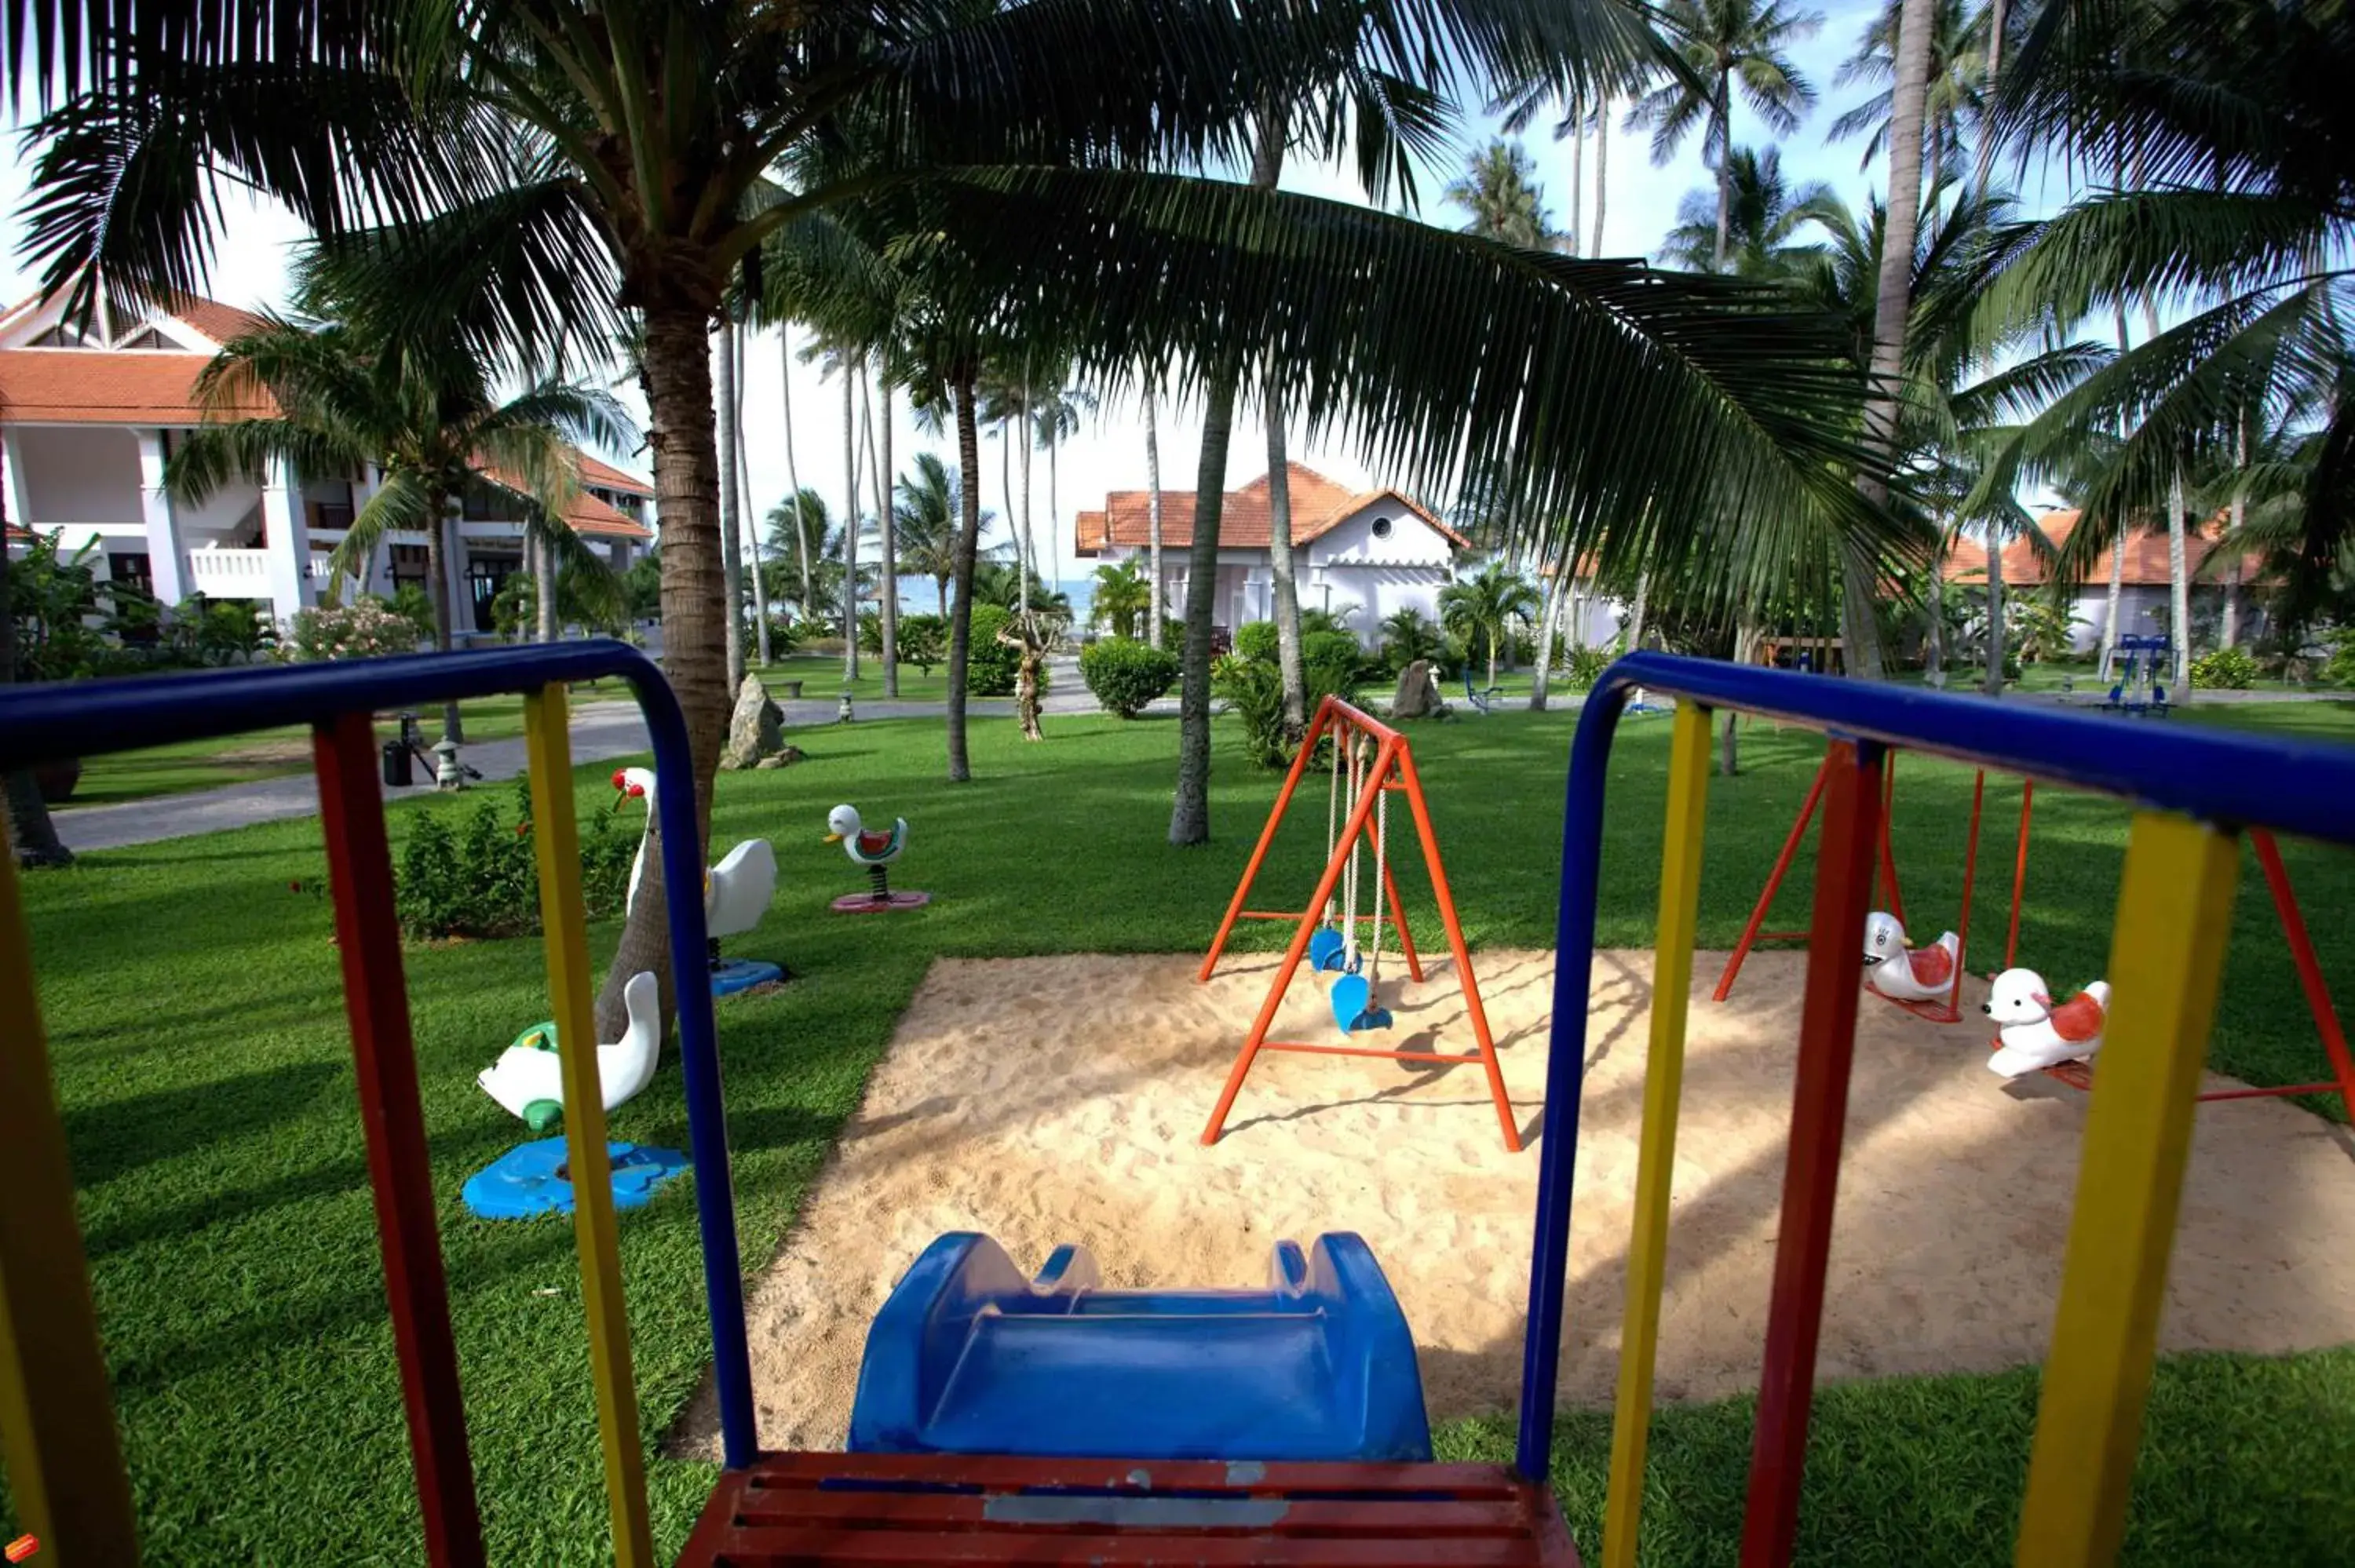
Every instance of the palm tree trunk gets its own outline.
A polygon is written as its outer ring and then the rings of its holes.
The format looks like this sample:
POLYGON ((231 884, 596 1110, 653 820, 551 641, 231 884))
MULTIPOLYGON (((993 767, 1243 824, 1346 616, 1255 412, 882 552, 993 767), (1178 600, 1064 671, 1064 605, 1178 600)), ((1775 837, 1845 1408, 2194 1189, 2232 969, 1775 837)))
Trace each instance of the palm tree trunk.
POLYGON ((2006 644, 2005 612, 2005 579, 2001 540, 1995 524, 1988 524, 1987 550, 1988 593, 1987 606, 1987 663, 1984 677, 1984 690, 1988 696, 1999 696, 2003 689, 2006 644))
MULTIPOLYGON (((2105 617, 2100 644, 2100 672, 2106 680, 2118 639, 2123 582, 2123 558, 2130 525, 2121 519, 2111 545, 2105 617)), ((2129 331, 2123 300, 2116 308, 2115 327, 2120 355, 2125 355, 2129 346, 2129 331)))
POLYGON ((1943 616, 1943 593, 1944 569, 1951 546, 1952 535, 1942 515, 1938 520, 1939 544, 1930 566, 1928 588, 1925 645, 1925 674, 1934 688, 1943 685, 1945 654, 1943 616))
POLYGON ((858 439, 855 397, 857 377, 847 349, 838 358, 842 380, 846 495, 847 503, 843 522, 845 572, 843 620, 845 643, 844 677, 846 683, 855 682, 859 675, 858 562, 860 511, 857 450, 858 439))
MULTIPOLYGON (((429 597, 435 619, 434 645, 436 651, 447 654, 453 648, 453 610, 448 576, 450 529, 447 495, 437 489, 427 493, 429 524, 426 528, 429 597)), ((453 700, 443 705, 443 736, 454 742, 464 740, 459 705, 453 700)))
POLYGON ((1153 587, 1148 613, 1148 641, 1156 648, 1162 645, 1165 588, 1162 567, 1162 496, 1159 474, 1156 408, 1157 400, 1154 387, 1148 382, 1144 397, 1148 494, 1148 574, 1153 587))
MULTIPOLYGON (((706 309, 672 303, 646 312, 645 376, 659 527, 664 672, 683 709, 693 763, 698 838, 708 842, 711 794, 733 694, 726 688, 725 636, 712 611, 721 601, 723 573, 717 511, 719 461, 706 309)), ((620 1039, 628 1021, 622 988, 639 971, 656 974, 667 1018, 674 996, 660 854, 650 853, 597 1003, 598 1038, 620 1039)))
POLYGON ((1295 744, 1305 731, 1307 720, 1300 612, 1292 535, 1284 409, 1279 394, 1271 388, 1267 395, 1267 436, 1271 529, 1270 556, 1285 738, 1295 744))
POLYGON ((813 546, 807 535, 806 523, 800 502, 801 493, 795 454, 790 387, 793 358, 789 324, 780 323, 783 437, 791 493, 787 505, 794 524, 801 584, 800 609, 805 618, 816 615, 816 599, 813 577, 813 546))
MULTIPOLYGON (((72 853, 60 841, 32 771, 19 768, 0 777, 0 830, 4 830, 20 866, 61 866, 72 863, 72 853)), ((17 657, 9 577, 10 565, 5 546, 0 545, 0 685, 14 683, 17 657)), ((5 476, 0 474, 0 536, 4 536, 7 526, 5 476)))
MULTIPOLYGON (((1721 724, 1719 768, 1721 776, 1733 777, 1738 773, 1739 763, 1738 711, 1729 708, 1722 715, 1721 724)), ((1746 667, 1755 659, 1761 632, 1758 623, 1746 609, 1737 619, 1733 651, 1734 663, 1746 667)))
POLYGON ((1646 629, 1649 575, 1647 567, 1638 573, 1636 595, 1627 629, 1626 652, 1632 652, 1641 651, 1646 629))
POLYGON ((1577 255, 1581 250, 1583 188, 1583 158, 1585 141, 1585 130, 1582 120, 1573 128, 1571 170, 1572 186, 1565 238, 1569 254, 1577 255))
POLYGON ((1597 118, 1595 165, 1595 192, 1593 221, 1589 234, 1588 254, 1590 258, 1600 258, 1602 250, 1606 207, 1608 144, 1608 124, 1613 107, 1612 97, 1606 93, 1597 118))
MULTIPOLYGON (((1922 182, 1922 143, 1935 0, 1902 0, 1897 42, 1889 144, 1890 175, 1885 238, 1879 276, 1865 425, 1868 466, 1856 480, 1860 495, 1874 507, 1887 507, 1890 491, 1881 471, 1894 461, 1899 408, 1898 384, 1902 368, 1922 182)), ((1875 609, 1879 563, 1857 551, 1842 552, 1843 637, 1849 674, 1877 680, 1883 673, 1875 609)))
POLYGON ((741 506, 733 459, 737 440, 737 361, 733 326, 723 315, 718 334, 717 414, 718 420, 717 450, 725 456, 718 464, 719 530, 726 614, 724 624, 726 666, 730 693, 741 689, 746 671, 741 608, 741 566, 739 547, 741 506))
POLYGON ((1035 442, 1035 429, 1032 422, 1032 396, 1026 367, 1023 393, 1023 414, 1017 426, 1020 432, 1021 531, 1026 578, 1021 586, 1017 612, 1027 615, 1040 578, 1032 524, 1032 451, 1035 442))
MULTIPOLYGON (((2243 556, 2238 547, 2245 516, 2245 499, 2237 484, 2230 504, 2230 519, 2227 537, 2235 551, 2223 593, 2221 642, 2223 648, 2236 648, 2239 641, 2240 600, 2243 579, 2243 556)), ((2244 471, 2248 462, 2247 422, 2245 411, 2239 418, 2236 434, 2236 467, 2244 471)))
MULTIPOLYGON (((551 645, 560 639, 561 619, 559 602, 559 574, 554 549, 546 538, 530 541, 536 575, 537 620, 538 641, 551 645)), ((552 521, 550 526, 565 526, 560 521, 552 521)))
POLYGON ((1732 151, 1730 83, 1733 62, 1722 58, 1719 58, 1718 96, 1716 113, 1721 145, 1717 171, 1717 202, 1713 267, 1723 272, 1728 258, 1732 189, 1731 161, 1732 151))
POLYGON ((888 383, 879 387, 880 417, 869 407, 868 451, 878 516, 881 583, 879 642, 885 697, 899 697, 897 647, 897 559, 890 506, 890 396, 888 383))
POLYGON ((1008 418, 1000 420, 1001 455, 1001 489, 1005 523, 1015 555, 1018 590, 1017 608, 1027 601, 1027 546, 1020 527, 1013 484, 1013 448, 1015 421, 1008 418))
POLYGON ((1179 763, 1168 840, 1173 845, 1188 846, 1209 842, 1208 790, 1210 758, 1210 675, 1212 634, 1217 603, 1218 551, 1225 473, 1240 366, 1231 360, 1215 368, 1207 387, 1189 557, 1181 671, 1179 763))
MULTIPOLYGON (((1991 0, 1989 10, 1989 34, 1983 98, 1991 111, 1999 89, 2004 38, 2007 24, 2008 0, 1991 0)), ((1976 185, 1978 196, 1984 196, 1989 182, 1994 147, 1983 123, 1977 154, 1976 185)))
POLYGON ((741 536, 751 578, 757 658, 764 668, 773 661, 768 589, 763 566, 759 508, 752 493, 749 471, 748 441, 743 417, 750 365, 749 342, 742 323, 734 323, 730 330, 736 342, 737 377, 734 427, 736 436, 729 461, 736 478, 741 536))
POLYGON ((978 498, 981 483, 974 376, 967 371, 954 386, 960 474, 959 517, 952 550, 956 592, 948 609, 949 636, 946 705, 948 778, 954 783, 971 779, 967 746, 966 710, 969 678, 973 585, 980 522, 978 498))
POLYGON ((1558 623, 1565 597, 1574 599, 1574 593, 1565 596, 1564 589, 1570 573, 1566 568, 1558 572, 1548 585, 1537 645, 1537 659, 1529 706, 1530 711, 1544 712, 1549 699, 1550 674, 1555 653, 1558 623))
POLYGON ((2182 472, 2179 467, 2171 475, 2169 496, 2169 549, 2170 589, 2171 672, 2175 702, 2190 701, 2191 630, 2187 565, 2186 504, 2182 472))

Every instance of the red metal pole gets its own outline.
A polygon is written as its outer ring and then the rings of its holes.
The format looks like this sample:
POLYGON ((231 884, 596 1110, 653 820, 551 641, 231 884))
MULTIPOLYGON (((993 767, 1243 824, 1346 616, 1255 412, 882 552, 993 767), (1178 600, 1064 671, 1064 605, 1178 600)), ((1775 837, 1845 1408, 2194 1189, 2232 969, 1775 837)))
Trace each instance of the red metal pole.
POLYGON ((1907 925, 1894 860, 1890 822, 1893 814, 1895 752, 1886 753, 1879 850, 1886 908, 1902 927, 1907 925))
POLYGON ((1744 960, 1753 948, 1825 788, 1829 757, 1818 767, 1802 807, 1781 850, 1762 893, 1712 993, 1712 1000, 1722 1003, 1728 997, 1744 960))
POLYGON ((1401 737, 1394 747, 1395 765, 1401 774, 1445 935, 1453 956, 1480 1056, 1508 1152, 1520 1153, 1523 1146, 1496 1054, 1491 1033, 1412 752, 1401 737))
POLYGON ((1951 983, 1945 1022, 1960 1022, 1959 995, 1966 965, 1975 883, 1977 856, 1980 840, 1986 772, 1982 768, 1975 774, 1974 799, 1967 840, 1965 874, 1958 924, 1955 974, 1951 983))
POLYGON ((1208 981, 1238 918, 1241 916, 1247 896, 1282 821, 1283 816, 1337 701, 1329 695, 1322 700, 1291 768, 1198 975, 1198 982, 1208 981))
POLYGON ((2023 779, 2020 814, 2018 831, 2014 885, 2011 899, 2009 929, 2007 942, 2005 969, 2016 968, 2031 821, 2034 783, 2032 779, 2023 779))
POLYGON ((2349 1046, 2274 835, 2264 828, 2252 828, 2248 833, 2271 892, 2315 1022, 2337 1077, 2344 1110, 2355 1120, 2355 1057, 2350 1057, 2349 1046))
POLYGON ((1829 779, 1820 834, 1793 1111, 1740 1562, 1743 1568, 1785 1568, 1795 1542, 1862 973, 1860 932, 1870 907, 1883 755, 1878 747, 1835 740, 1825 763, 1829 779))
POLYGON ((1391 916, 1412 979, 1420 983, 1424 978, 1424 972, 1407 922, 1393 874, 1385 858, 1383 868, 1383 879, 1391 911, 1391 916))
MULTIPOLYGON (((1320 921, 1322 910, 1345 868, 1351 842, 1373 810, 1380 791, 1365 789, 1338 838, 1307 907, 1304 910, 1280 967, 1228 1077, 1200 1140, 1205 1145, 1215 1144, 1248 1073, 1263 1043, 1290 982, 1320 921)), ((1376 758, 1376 777, 1380 776, 1394 747, 1404 744, 1394 736, 1382 742, 1376 758)))
POLYGON ((439 1568, 485 1562, 430 1175, 381 794, 377 779, 378 745, 369 714, 343 714, 314 731, 314 753, 336 937, 385 1278, 429 1563, 439 1568))

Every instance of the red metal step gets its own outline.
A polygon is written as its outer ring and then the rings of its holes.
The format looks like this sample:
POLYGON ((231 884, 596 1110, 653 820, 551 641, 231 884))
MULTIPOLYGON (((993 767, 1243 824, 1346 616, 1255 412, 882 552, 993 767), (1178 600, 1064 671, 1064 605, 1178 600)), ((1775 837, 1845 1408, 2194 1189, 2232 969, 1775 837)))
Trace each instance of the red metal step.
POLYGON ((833 1563, 969 1564, 1042 1563, 1178 1564, 1528 1565, 1531 1568, 1578 1568, 1577 1553, 1550 1495, 1498 1466, 1437 1464, 1145 1462, 930 1455, 765 1454, 749 1469, 723 1474, 678 1561, 680 1568, 766 1568, 833 1563))

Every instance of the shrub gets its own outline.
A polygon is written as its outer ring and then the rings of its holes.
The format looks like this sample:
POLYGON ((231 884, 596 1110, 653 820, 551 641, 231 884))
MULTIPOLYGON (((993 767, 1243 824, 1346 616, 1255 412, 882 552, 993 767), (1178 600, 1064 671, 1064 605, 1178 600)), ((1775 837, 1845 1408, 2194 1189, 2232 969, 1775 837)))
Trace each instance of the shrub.
POLYGON ((2320 673, 2320 679, 2328 683, 2343 686, 2355 686, 2355 624, 2336 629, 2329 636, 2328 642, 2331 652, 2320 673))
POLYGON ((1178 678, 1179 665, 1177 657, 1135 640, 1110 637, 1087 647, 1080 657, 1080 670, 1087 687, 1103 707, 1124 719, 1132 718, 1150 702, 1167 693, 1178 678))
POLYGON ((1401 670, 1416 660, 1438 660, 1444 652, 1444 640, 1439 626, 1410 605, 1383 619, 1381 646, 1384 658, 1393 670, 1401 670))
POLYGON ((1562 683, 1571 691, 1589 691, 1613 659, 1610 651, 1601 646, 1589 644, 1569 648, 1563 663, 1562 683))
MULTIPOLYGON (((1294 753, 1284 734, 1282 680, 1274 662, 1231 655, 1215 662, 1212 672, 1213 689, 1244 726, 1246 753, 1260 768, 1279 768, 1289 767, 1294 753)), ((1350 698, 1355 687, 1356 661, 1354 655, 1346 670, 1331 661, 1304 663, 1305 709, 1311 715, 1326 695, 1350 698)))
POLYGON ((900 663, 914 665, 927 676, 932 667, 945 662, 948 634, 947 622, 943 616, 928 613, 902 614, 897 625, 896 652, 900 663))
POLYGON ((976 603, 972 610, 968 662, 968 691, 974 696, 1008 696, 1014 694, 1018 659, 1017 649, 996 641, 996 633, 1007 624, 1011 613, 1000 606, 976 603))
POLYGON ((1239 627, 1232 637, 1232 652, 1238 657, 1272 663, 1278 659, 1279 641, 1277 629, 1274 621, 1252 621, 1239 627))
MULTIPOLYGON (((401 852, 396 895, 396 912, 405 933, 413 939, 510 937, 538 931, 540 917, 528 779, 518 777, 514 787, 512 823, 495 800, 482 800, 453 832, 451 810, 421 810, 401 852)), ((607 918, 623 913, 636 842, 602 811, 588 813, 581 833, 583 900, 590 918, 607 918)))
POLYGON ((366 595, 350 605, 301 609, 293 619, 288 640, 279 650, 281 657, 297 662, 316 662, 416 652, 419 641, 415 626, 381 599, 366 595))
POLYGON ((2248 689, 2259 673, 2257 661, 2244 650, 2226 646, 2192 662, 2190 668, 2191 685, 2195 688, 2238 690, 2248 689))
POLYGON ((1304 672, 1321 666, 1330 672, 1332 683, 1343 689, 1353 686, 1359 670, 1364 662, 1362 651, 1354 636, 1343 630, 1321 629, 1304 631, 1302 652, 1304 672))
POLYGON ((431 597, 423 587, 414 582, 400 584, 389 602, 390 610, 413 624, 418 641, 429 641, 434 636, 434 615, 431 597))
POLYGON ((879 657, 881 651, 881 618, 879 610, 862 610, 858 618, 858 644, 862 653, 879 657))

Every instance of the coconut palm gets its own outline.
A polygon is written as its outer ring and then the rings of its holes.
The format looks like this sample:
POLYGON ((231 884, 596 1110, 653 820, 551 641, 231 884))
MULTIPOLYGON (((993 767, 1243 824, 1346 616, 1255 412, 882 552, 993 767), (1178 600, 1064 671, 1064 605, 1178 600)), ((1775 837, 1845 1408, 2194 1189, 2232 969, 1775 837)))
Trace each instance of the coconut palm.
POLYGON ((1639 98, 1628 119, 1628 128, 1650 127, 1654 162, 1665 165, 1696 126, 1702 129, 1703 161, 1718 170, 1717 257, 1721 270, 1729 236, 1732 196, 1731 162, 1732 103, 1737 84, 1742 100, 1775 134, 1791 135, 1816 101, 1817 93, 1786 53, 1790 47, 1812 36, 1823 21, 1819 12, 1790 10, 1779 0, 1667 0, 1659 8, 1660 22, 1686 68, 1639 98))
MULTIPOLYGON (((2087 487, 2083 515, 2062 554, 2072 569, 2108 546, 2137 517, 2163 508, 2181 518, 2175 494, 2189 475, 2232 462, 2253 409, 2269 422, 2294 407, 2309 406, 2325 450, 2355 450, 2355 408, 2343 399, 2311 400, 2348 354, 2346 293, 2355 272, 2355 170, 2332 150, 2345 134, 2347 71, 2355 69, 2355 15, 2339 6, 2283 6, 2265 0, 2158 0, 2137 5, 2089 2, 2044 7, 2029 28, 1998 101, 1998 131, 2016 143, 2056 145, 2089 167, 2139 168, 2138 178, 2084 196, 2050 221, 2018 226, 2007 238, 1997 281, 1981 301, 1980 331, 1991 336, 2042 322, 2062 327, 2167 297, 2185 303, 2189 313, 2056 401, 2021 433, 2019 452, 2024 472, 2099 433, 2125 432, 2106 470, 2087 487)), ((2299 548, 2280 558, 2289 589, 2281 607, 2294 627, 2329 592, 2346 543, 2355 536, 2355 484, 2345 463, 2324 461, 2307 475, 2299 548)), ((2177 636, 2177 685, 2187 688, 2188 639, 2177 636)))
POLYGON ((1496 685, 1500 646, 1517 623, 1528 623, 1540 609, 1540 597, 1525 579, 1500 562, 1489 564, 1473 577, 1451 584, 1440 590, 1438 604, 1443 626, 1471 647, 1476 640, 1486 639, 1489 686, 1496 685))
MULTIPOLYGON (((956 571, 957 537, 961 510, 961 481, 935 453, 919 452, 913 471, 899 478, 894 513, 899 563, 904 571, 933 580, 943 615, 949 613, 949 585, 956 571)), ((984 509, 978 516, 985 535, 995 514, 984 509)))
MULTIPOLYGON (((1847 209, 1828 185, 1818 181, 1794 187, 1783 175, 1778 149, 1770 146, 1761 153, 1746 147, 1734 149, 1728 158, 1732 196, 1723 261, 1726 270, 1742 277, 1766 280, 1792 278, 1822 252, 1823 245, 1800 238, 1811 227, 1830 228, 1848 218, 1847 209)), ((1712 191, 1689 190, 1679 204, 1678 226, 1666 237, 1659 252, 1662 261, 1693 270, 1713 270, 1720 263, 1712 191)))
POLYGON ((839 622, 842 568, 830 542, 836 535, 831 513, 822 495, 805 488, 768 511, 767 551, 790 566, 799 579, 795 608, 798 618, 816 626, 839 622))
MULTIPOLYGON (((1933 0, 1923 132, 1924 177, 1932 186, 1960 181, 1966 135, 1980 140, 1989 67, 1990 12, 1968 0, 1933 0)), ((1855 51, 1838 68, 1834 85, 1869 84, 1877 90, 1833 121, 1826 134, 1828 143, 1863 137, 1860 168, 1868 168, 1888 150, 1892 119, 1892 88, 1903 0, 1890 0, 1862 31, 1855 51)))
POLYGON ((1108 627, 1115 637, 1127 639, 1135 637, 1140 618, 1146 613, 1151 595, 1151 586, 1134 561, 1101 565, 1094 570, 1090 623, 1108 627))
POLYGON ((1465 174, 1444 190, 1444 199, 1469 214, 1465 230, 1508 244, 1532 249, 1547 245, 1554 238, 1541 188, 1533 181, 1534 164, 1526 150, 1516 141, 1496 138, 1467 160, 1465 174))
MULTIPOLYGON (((533 544, 559 566, 580 568, 584 582, 615 584, 607 565, 561 519, 579 496, 579 442, 618 452, 635 447, 637 430, 617 403, 601 389, 544 379, 507 400, 498 399, 483 362, 458 342, 387 331, 357 312, 320 324, 269 316, 261 329, 231 340, 198 376, 194 393, 207 420, 179 443, 165 468, 165 483, 178 498, 200 505, 226 484, 283 463, 306 479, 344 478, 378 468, 381 482, 354 517, 329 559, 334 572, 358 579, 389 532, 422 535, 436 647, 451 647, 452 616, 445 561, 455 508, 470 491, 486 491, 507 501, 533 544)), ((443 709, 448 737, 463 739, 454 701, 443 709)), ((336 302, 314 296, 314 308, 336 302)))

